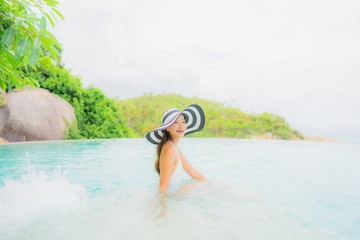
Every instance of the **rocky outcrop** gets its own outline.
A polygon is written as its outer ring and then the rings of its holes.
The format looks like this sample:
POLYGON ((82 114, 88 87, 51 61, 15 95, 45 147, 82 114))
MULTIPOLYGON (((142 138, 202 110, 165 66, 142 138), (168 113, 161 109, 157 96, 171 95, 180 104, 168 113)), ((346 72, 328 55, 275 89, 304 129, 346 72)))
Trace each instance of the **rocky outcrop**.
POLYGON ((278 140, 281 138, 277 136, 276 136, 269 132, 266 133, 261 135, 252 135, 252 137, 250 138, 255 139, 267 139, 278 140))
POLYGON ((311 137, 305 136, 304 139, 304 141, 319 142, 326 142, 337 143, 338 141, 334 139, 331 139, 323 137, 311 137))
POLYGON ((68 128, 75 119, 75 115, 73 107, 63 99, 56 95, 51 93, 47 90, 39 88, 27 88, 20 90, 14 90, 7 94, 6 104, 0 107, 0 136, 10 142, 44 140, 60 140, 64 138, 68 128))
POLYGON ((0 145, 3 144, 7 143, 8 142, 4 139, 0 137, 0 145))

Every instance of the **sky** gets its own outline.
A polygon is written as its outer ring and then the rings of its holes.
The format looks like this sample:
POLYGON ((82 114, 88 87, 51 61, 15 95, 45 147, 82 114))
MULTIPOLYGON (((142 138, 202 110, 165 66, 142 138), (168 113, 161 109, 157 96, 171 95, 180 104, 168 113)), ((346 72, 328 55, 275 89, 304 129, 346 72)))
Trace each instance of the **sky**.
POLYGON ((62 60, 72 73, 81 77, 83 83, 87 86, 91 84, 103 90, 108 96, 123 99, 141 96, 145 93, 174 93, 189 97, 197 97, 221 102, 238 108, 247 113, 269 112, 282 116, 292 127, 311 135, 318 129, 347 130, 351 129, 360 130, 360 0, 305 0, 299 1, 277 0, 247 0, 190 0, 175 1, 169 0, 154 0, 150 1, 138 0, 105 0, 99 1, 77 0, 60 0, 61 4, 59 9, 65 17, 64 21, 59 18, 53 31, 64 48, 62 60))

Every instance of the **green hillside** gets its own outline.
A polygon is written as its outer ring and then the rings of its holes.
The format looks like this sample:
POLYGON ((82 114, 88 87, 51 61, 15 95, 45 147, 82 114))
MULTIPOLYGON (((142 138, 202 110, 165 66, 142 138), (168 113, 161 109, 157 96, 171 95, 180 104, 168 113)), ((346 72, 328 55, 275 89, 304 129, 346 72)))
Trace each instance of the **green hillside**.
POLYGON ((303 139, 303 135, 299 132, 291 128, 282 117, 266 112, 259 114, 248 114, 243 112, 239 109, 225 106, 221 103, 197 98, 188 98, 178 95, 172 94, 156 95, 148 94, 140 97, 117 101, 120 113, 127 122, 129 127, 136 133, 138 137, 143 137, 147 132, 161 124, 161 117, 164 111, 169 108, 175 107, 182 109, 193 103, 199 104, 204 110, 206 117, 206 124, 203 131, 190 135, 193 137, 208 137, 212 138, 216 137, 237 138, 263 138, 286 139, 303 139))

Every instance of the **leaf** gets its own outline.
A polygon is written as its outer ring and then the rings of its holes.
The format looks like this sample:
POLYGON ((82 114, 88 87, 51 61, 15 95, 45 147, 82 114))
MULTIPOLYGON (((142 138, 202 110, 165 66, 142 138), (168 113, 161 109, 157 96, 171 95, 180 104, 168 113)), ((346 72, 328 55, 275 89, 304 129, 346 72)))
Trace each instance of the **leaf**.
POLYGON ((31 43, 29 39, 30 38, 22 38, 24 39, 20 39, 18 42, 16 51, 16 55, 20 57, 25 56, 25 55, 29 48, 31 43))
POLYGON ((14 22, 16 26, 18 26, 22 24, 23 21, 24 20, 19 17, 16 17, 14 22))
POLYGON ((52 12, 50 12, 50 13, 54 20, 55 19, 56 21, 56 15, 52 12))
MULTIPOLYGON (((15 86, 17 81, 14 81, 12 80, 12 81, 8 81, 7 85, 8 85, 8 89, 12 89, 13 88, 13 84, 15 82, 15 86)), ((16 86, 15 87, 16 87, 16 86)))
POLYGON ((39 82, 35 79, 31 77, 25 76, 23 78, 24 81, 23 81, 25 85, 27 85, 39 87, 39 82))
POLYGON ((65 20, 64 16, 60 13, 61 12, 54 8, 51 9, 63 20, 65 20))
POLYGON ((18 66, 18 64, 16 60, 14 55, 6 49, 4 49, 2 53, 2 55, 6 58, 9 63, 13 68, 17 68, 18 66))
POLYGON ((29 64, 30 66, 34 66, 38 61, 40 54, 40 49, 38 48, 34 48, 31 50, 29 64))
POLYGON ((7 88, 13 88, 12 85, 13 84, 15 88, 21 88, 23 85, 22 81, 13 81, 8 84, 10 86, 7 88))
POLYGON ((53 7, 55 7, 60 3, 56 0, 44 0, 44 1, 48 6, 53 7))
POLYGON ((48 39, 54 42, 57 42, 56 38, 51 32, 47 31, 45 32, 47 37, 48 37, 48 39))
POLYGON ((47 13, 46 12, 46 16, 48 20, 54 28, 55 25, 54 22, 50 15, 47 13))
POLYGON ((4 81, 0 79, 0 88, 5 89, 6 89, 6 85, 5 81, 4 81))
POLYGON ((46 17, 44 16, 43 16, 40 21, 40 29, 41 31, 45 31, 47 27, 46 17))
POLYGON ((48 51, 57 62, 59 61, 58 50, 53 46, 49 46, 46 50, 48 51))
POLYGON ((53 36, 50 32, 46 31, 46 36, 40 36, 40 38, 44 48, 47 48, 49 45, 57 47, 59 50, 63 50, 62 46, 61 45, 57 40, 54 35, 53 36))
POLYGON ((41 40, 40 42, 39 38, 35 38, 34 43, 34 48, 36 49, 40 48, 41 44, 41 40))
POLYGON ((49 38, 49 45, 54 47, 50 49, 51 53, 55 54, 61 47, 57 40, 47 33, 47 29, 52 25, 53 27, 57 18, 63 17, 60 10, 55 9, 59 6, 60 0, 0 0, 0 79, 4 80, 6 86, 10 80, 13 86, 27 84, 24 78, 24 70, 26 67, 34 69, 41 56, 44 55, 44 51, 49 52, 42 47, 45 45, 41 38, 43 36, 49 38))
POLYGON ((15 30, 11 25, 10 27, 5 30, 7 31, 5 31, 2 39, 2 43, 5 45, 9 45, 12 44, 13 41, 15 36, 15 30))

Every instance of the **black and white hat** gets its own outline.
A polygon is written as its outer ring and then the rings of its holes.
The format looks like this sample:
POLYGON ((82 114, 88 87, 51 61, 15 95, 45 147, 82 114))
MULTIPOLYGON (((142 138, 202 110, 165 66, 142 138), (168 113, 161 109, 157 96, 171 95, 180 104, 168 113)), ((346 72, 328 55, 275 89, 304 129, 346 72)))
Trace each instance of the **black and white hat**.
POLYGON ((173 124, 178 118, 182 114, 186 120, 187 129, 184 135, 187 135, 202 130, 205 124, 205 115, 203 110, 200 106, 196 104, 192 104, 184 109, 182 111, 176 108, 172 108, 164 112, 162 118, 162 126, 158 127, 146 134, 146 139, 150 142, 154 144, 158 144, 161 140, 164 134, 164 130, 173 124))

